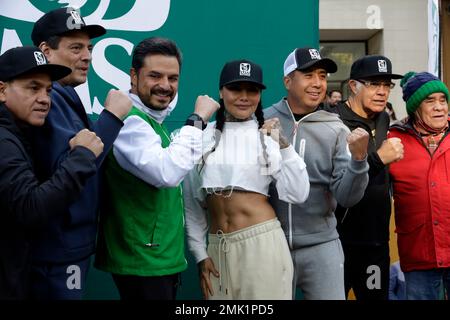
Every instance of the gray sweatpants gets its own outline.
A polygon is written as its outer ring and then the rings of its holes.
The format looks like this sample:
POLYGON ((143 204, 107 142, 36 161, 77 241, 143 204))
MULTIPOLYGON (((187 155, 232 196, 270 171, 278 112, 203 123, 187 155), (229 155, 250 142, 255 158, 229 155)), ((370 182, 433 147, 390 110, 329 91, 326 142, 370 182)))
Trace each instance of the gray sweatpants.
POLYGON ((328 242, 316 245, 293 250, 291 252, 292 257, 294 264, 294 286, 293 290, 295 298, 295 290, 298 286, 302 291, 305 300, 345 300, 344 271, 344 255, 340 240, 336 239, 328 242))
POLYGON ((272 219, 234 232, 228 233, 209 234, 209 243, 207 251, 220 275, 218 279, 211 273, 210 278, 214 293, 210 300, 237 300, 292 300, 293 264, 286 238, 278 220, 272 219))

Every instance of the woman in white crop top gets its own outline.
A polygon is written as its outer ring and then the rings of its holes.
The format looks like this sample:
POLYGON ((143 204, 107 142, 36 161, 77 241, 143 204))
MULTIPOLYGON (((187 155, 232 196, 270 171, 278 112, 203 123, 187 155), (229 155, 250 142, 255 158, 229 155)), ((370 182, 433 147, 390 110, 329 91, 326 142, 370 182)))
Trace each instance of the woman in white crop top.
POLYGON ((302 203, 307 199, 309 192, 309 182, 305 163, 283 136, 277 118, 264 122, 261 100, 261 93, 264 88, 261 66, 247 60, 230 61, 223 67, 220 78, 220 108, 216 115, 216 122, 208 125, 204 132, 202 162, 193 169, 184 181, 184 192, 187 238, 189 247, 195 258, 200 270, 200 284, 205 299, 292 299, 293 266, 286 238, 274 211, 268 201, 268 189, 270 183, 275 183, 280 199, 292 203, 302 203))

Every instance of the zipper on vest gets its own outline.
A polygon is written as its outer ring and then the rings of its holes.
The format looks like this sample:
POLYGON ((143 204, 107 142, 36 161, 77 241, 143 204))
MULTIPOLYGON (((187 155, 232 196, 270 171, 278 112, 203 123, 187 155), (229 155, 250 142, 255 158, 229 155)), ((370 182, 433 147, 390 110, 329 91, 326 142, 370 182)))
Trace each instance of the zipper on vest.
POLYGON ((147 243, 144 245, 151 248, 152 247, 158 247, 161 245, 157 243, 147 243))

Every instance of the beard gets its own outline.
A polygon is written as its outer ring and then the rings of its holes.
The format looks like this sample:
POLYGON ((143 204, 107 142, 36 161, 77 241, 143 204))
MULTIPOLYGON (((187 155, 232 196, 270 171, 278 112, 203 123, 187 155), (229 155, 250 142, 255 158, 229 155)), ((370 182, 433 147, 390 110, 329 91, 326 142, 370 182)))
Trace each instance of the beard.
POLYGON ((142 94, 138 92, 139 97, 146 107, 150 108, 150 109, 159 111, 167 108, 174 98, 175 94, 174 90, 168 90, 156 87, 157 88, 152 88, 149 93, 142 94), (158 96, 164 96, 169 98, 168 102, 159 103, 157 102, 158 98, 158 96))

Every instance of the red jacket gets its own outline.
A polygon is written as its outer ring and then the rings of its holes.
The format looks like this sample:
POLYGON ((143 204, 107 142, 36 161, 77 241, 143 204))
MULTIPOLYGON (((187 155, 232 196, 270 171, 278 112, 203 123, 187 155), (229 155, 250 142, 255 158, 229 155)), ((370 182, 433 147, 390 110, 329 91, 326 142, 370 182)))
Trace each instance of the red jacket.
POLYGON ((398 162, 390 164, 390 170, 394 191, 394 196, 396 231, 398 235, 398 245, 401 268, 404 272, 429 269, 450 267, 450 137, 448 133, 442 140, 432 157, 420 138, 412 129, 406 126, 392 128, 388 137, 399 137, 404 145, 404 158, 398 162))

